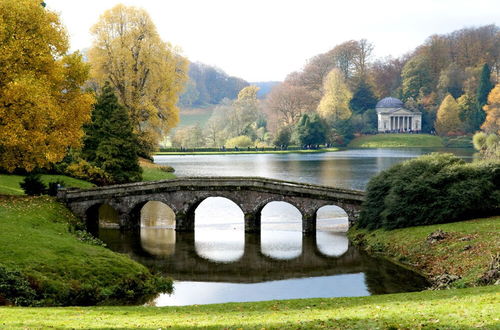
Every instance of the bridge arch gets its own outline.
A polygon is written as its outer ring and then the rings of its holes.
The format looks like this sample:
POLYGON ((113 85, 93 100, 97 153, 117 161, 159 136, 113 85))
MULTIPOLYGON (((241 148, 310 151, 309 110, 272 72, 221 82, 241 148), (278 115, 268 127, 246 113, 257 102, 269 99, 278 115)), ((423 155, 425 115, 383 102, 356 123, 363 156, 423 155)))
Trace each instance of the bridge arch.
POLYGON ((260 213, 261 219, 261 253, 266 256, 272 259, 283 260, 289 260, 297 258, 301 256, 303 247, 302 236, 303 218, 302 213, 297 206, 286 201, 270 201, 262 208, 260 213))
POLYGON ((102 202, 97 202, 88 207, 85 211, 85 225, 88 232, 96 236, 98 235, 100 227, 115 228, 119 228, 120 224, 119 219, 118 207, 112 203, 102 202))
POLYGON ((210 196, 197 203, 192 212, 194 212, 194 245, 196 253, 201 257, 213 261, 226 263, 238 261, 244 255, 245 249, 244 214, 240 206, 234 200, 221 196, 210 196))

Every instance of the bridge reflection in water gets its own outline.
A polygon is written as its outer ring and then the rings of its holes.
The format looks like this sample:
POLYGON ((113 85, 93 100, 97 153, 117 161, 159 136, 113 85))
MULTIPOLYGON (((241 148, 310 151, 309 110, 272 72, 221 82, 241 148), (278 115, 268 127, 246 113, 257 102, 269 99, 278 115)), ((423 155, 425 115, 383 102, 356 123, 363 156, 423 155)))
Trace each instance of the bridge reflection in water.
MULTIPOLYGON (((101 228, 100 236, 113 250, 127 254, 151 269, 173 278, 181 284, 187 281, 192 289, 192 282, 214 282, 235 283, 257 283, 282 280, 315 278, 346 274, 356 274, 357 281, 365 282, 362 290, 358 288, 356 292, 365 290, 372 294, 387 293, 420 290, 426 286, 425 280, 416 274, 384 260, 372 258, 350 245, 344 233, 330 231, 342 221, 338 218, 322 219, 318 215, 318 230, 315 235, 302 235, 299 215, 290 209, 290 205, 280 204, 271 205, 268 210, 264 209, 262 216, 262 229, 260 233, 245 233, 242 214, 238 214, 238 208, 231 208, 231 202, 225 203, 219 200, 216 207, 201 205, 196 214, 195 232, 175 232, 172 220, 167 218, 152 222, 148 218, 148 206, 142 211, 141 228, 137 231, 121 231, 101 228), (328 230, 321 230, 322 226, 328 230)), ((162 207, 159 203, 152 208, 162 207)))

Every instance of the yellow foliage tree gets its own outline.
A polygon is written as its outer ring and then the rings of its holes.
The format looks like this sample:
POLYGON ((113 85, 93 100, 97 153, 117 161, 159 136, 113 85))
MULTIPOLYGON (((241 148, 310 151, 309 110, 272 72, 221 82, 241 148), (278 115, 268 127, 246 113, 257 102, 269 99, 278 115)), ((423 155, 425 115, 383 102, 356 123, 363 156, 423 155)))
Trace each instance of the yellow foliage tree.
POLYGON ((0 167, 10 171, 20 167, 29 171, 37 167, 46 167, 50 164, 59 161, 66 155, 68 148, 79 146, 83 135, 82 125, 90 119, 91 106, 94 101, 93 95, 81 92, 81 87, 88 77, 89 69, 83 62, 80 54, 67 54, 68 46, 68 36, 57 15, 41 6, 40 1, 26 0, 0 0, 0 167))
POLYGON ((449 93, 443 100, 437 112, 437 116, 435 126, 437 133, 442 136, 448 135, 457 134, 461 133, 463 125, 460 119, 459 114, 459 106, 455 99, 449 93))
POLYGON ((145 10, 126 6, 120 4, 105 12, 91 30, 94 39, 92 47, 89 51, 89 59, 92 65, 92 75, 101 86, 105 81, 109 81, 116 90, 120 101, 128 110, 135 132, 138 136, 141 144, 141 154, 147 154, 154 150, 163 136, 178 123, 178 109, 176 105, 179 94, 183 89, 187 79, 188 63, 172 45, 161 40, 156 28, 149 15, 145 10))
POLYGON ((497 84, 488 96, 488 103, 482 109, 486 112, 486 117, 485 121, 481 127, 485 132, 500 135, 500 84, 497 84))
POLYGON ((328 73, 324 82, 323 89, 323 96, 318 106, 317 111, 319 115, 331 123, 333 123, 339 120, 345 120, 350 118, 352 113, 349 107, 349 103, 352 98, 352 94, 350 91, 340 70, 335 68, 328 73))

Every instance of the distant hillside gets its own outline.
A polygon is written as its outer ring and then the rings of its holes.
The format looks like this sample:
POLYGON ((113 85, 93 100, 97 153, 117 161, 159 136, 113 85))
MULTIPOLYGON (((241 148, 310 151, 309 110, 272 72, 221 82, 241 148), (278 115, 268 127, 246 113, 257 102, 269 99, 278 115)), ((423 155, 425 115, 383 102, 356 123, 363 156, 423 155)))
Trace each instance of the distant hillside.
POLYGON ((274 86, 280 83, 282 83, 278 81, 267 81, 263 82, 251 82, 250 85, 254 85, 260 88, 257 94, 257 97, 260 99, 264 99, 274 86))
POLYGON ((182 108, 192 108, 201 107, 218 104, 225 98, 232 99, 236 98, 240 90, 249 85, 248 82, 240 78, 230 76, 222 70, 218 68, 201 63, 190 63, 189 72, 189 80, 187 84, 186 89, 179 99, 179 106, 182 108))

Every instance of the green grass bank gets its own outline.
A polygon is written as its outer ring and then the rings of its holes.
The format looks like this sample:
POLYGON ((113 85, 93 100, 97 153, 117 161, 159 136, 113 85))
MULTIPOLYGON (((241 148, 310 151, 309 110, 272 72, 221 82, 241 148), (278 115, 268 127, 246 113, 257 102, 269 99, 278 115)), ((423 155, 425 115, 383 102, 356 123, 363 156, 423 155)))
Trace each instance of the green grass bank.
MULTIPOLYGON (((24 191, 22 189, 19 184, 24 180, 24 176, 20 175, 0 174, 0 195, 24 195, 24 191)), ((40 176, 42 180, 46 185, 50 182, 54 182, 59 180, 64 182, 66 187, 87 188, 94 186, 93 184, 86 181, 81 180, 66 176, 62 175, 56 175, 44 174, 40 176)))
MULTIPOLYGON (((144 181, 153 181, 171 179, 176 178, 175 174, 171 172, 173 169, 146 161, 141 161, 140 163, 143 171, 142 176, 144 181)), ((24 195, 24 192, 20 185, 24 178, 24 175, 0 174, 0 195, 24 195)), ((41 179, 47 186, 49 182, 62 181, 65 187, 85 188, 89 188, 95 185, 86 181, 63 175, 49 174, 42 174, 41 179)))
MULTIPOLYGON (((111 304, 123 304, 142 301, 156 295, 158 288, 168 289, 171 283, 152 276, 148 269, 126 256, 115 253, 101 246, 87 234, 77 230, 81 226, 78 219, 66 208, 53 198, 44 196, 39 197, 2 196, 0 200, 0 240, 2 247, 0 251, 0 266, 9 271, 19 272, 35 292, 34 303, 45 305, 90 305, 102 303, 111 304)), ((0 301, 9 301, 9 297, 0 295, 0 301)), ((5 286, 2 290, 5 295, 5 286)))
POLYGON ((350 148, 400 148, 423 147, 444 147, 445 145, 442 139, 438 136, 426 134, 377 134, 375 135, 367 135, 358 137, 351 141, 348 146, 350 148))
POLYGON ((500 216, 443 224, 413 227, 391 230, 380 229, 372 231, 364 229, 351 228, 348 234, 352 242, 360 246, 368 252, 380 254, 398 263, 406 265, 421 273, 430 279, 443 274, 457 275, 459 279, 452 283, 450 287, 465 287, 477 285, 480 278, 487 272, 493 257, 500 253, 500 216), (444 236, 439 239, 429 239, 430 235, 439 230, 444 231, 444 236))
POLYGON ((0 327, 11 328, 62 328, 85 329, 137 328, 154 329, 164 328, 181 329, 321 329, 438 329, 499 328, 500 322, 498 314, 500 287, 496 286, 385 295, 354 298, 313 299, 244 303, 236 303, 213 305, 157 308, 153 307, 99 307, 39 308, 0 308, 0 327))

